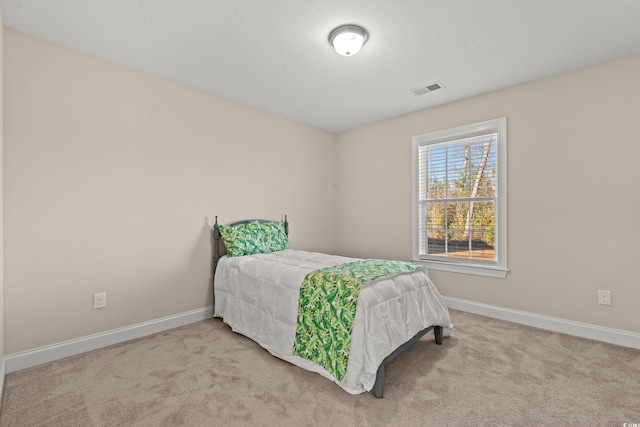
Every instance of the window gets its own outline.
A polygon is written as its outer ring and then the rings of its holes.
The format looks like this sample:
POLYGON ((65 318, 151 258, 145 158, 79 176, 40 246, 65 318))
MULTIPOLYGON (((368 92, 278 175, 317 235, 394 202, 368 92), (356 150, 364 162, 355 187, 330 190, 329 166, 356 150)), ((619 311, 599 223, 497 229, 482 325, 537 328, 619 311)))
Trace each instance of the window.
POLYGON ((427 268, 505 278, 507 273, 506 154, 506 118, 493 120, 417 136, 413 140, 413 261, 425 264, 427 268))

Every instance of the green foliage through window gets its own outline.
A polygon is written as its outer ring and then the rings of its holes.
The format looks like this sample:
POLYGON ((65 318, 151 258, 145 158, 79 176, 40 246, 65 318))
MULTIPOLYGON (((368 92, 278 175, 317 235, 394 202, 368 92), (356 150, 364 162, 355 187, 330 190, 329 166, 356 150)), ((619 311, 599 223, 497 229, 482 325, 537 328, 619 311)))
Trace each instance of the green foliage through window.
POLYGON ((421 230, 424 234, 424 244, 420 254, 442 257, 467 258, 491 261, 496 259, 495 246, 496 206, 497 198, 497 134, 493 133, 464 139, 419 147, 420 203, 420 212, 421 230))

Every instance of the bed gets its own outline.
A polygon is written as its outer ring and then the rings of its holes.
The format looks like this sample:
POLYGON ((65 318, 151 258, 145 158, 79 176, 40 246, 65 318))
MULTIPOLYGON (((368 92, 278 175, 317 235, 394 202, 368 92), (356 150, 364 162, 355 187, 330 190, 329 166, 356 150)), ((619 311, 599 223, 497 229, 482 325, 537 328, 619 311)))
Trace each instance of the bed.
MULTIPOLYGON (((329 328, 340 327, 351 332, 346 345, 340 342, 335 353, 323 354, 321 362, 310 357, 309 337, 305 343, 305 322, 319 326, 312 316, 310 322, 305 319, 309 311, 300 306, 307 302, 304 290, 313 274, 322 271, 334 271, 354 266, 365 268, 379 260, 365 260, 291 249, 288 245, 289 224, 286 215, 283 221, 251 220, 237 221, 227 226, 219 225, 216 215, 213 236, 214 317, 220 317, 233 331, 249 337, 275 356, 311 372, 315 372, 335 382, 348 393, 355 394, 372 391, 377 398, 382 398, 384 391, 385 365, 433 329, 436 344, 442 344, 443 337, 449 335, 452 325, 446 304, 422 267, 396 261, 379 261, 402 271, 382 275, 372 280, 365 279, 355 295, 344 299, 345 304, 350 303, 354 310, 350 318, 347 309, 339 308, 340 316, 334 311, 333 321, 319 321, 329 328)), ((329 333, 333 339, 338 334, 332 329, 329 333)))

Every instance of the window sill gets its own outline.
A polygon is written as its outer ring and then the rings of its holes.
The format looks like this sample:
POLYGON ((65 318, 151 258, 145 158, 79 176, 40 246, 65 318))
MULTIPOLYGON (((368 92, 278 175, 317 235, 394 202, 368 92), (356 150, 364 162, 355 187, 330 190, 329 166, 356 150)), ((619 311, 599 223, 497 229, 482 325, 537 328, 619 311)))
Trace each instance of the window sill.
POLYGON ((505 279, 509 270, 507 269, 494 266, 471 264, 466 264, 447 262, 442 262, 430 260, 416 259, 412 259, 413 263, 424 265, 430 270, 438 270, 458 273, 500 278, 505 279))

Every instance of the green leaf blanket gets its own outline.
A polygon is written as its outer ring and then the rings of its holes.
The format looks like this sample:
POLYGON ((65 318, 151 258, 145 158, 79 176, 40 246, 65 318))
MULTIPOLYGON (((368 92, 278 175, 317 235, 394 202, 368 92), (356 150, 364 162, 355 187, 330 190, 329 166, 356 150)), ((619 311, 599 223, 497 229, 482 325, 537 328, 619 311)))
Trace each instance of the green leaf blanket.
POLYGON ((296 333, 293 354, 312 361, 323 367, 340 381, 345 375, 349 358, 351 342, 351 334, 356 311, 358 296, 362 285, 380 278, 424 269, 424 267, 406 262, 366 259, 312 271, 305 276, 300 288, 296 333))

